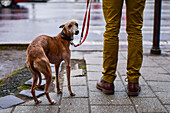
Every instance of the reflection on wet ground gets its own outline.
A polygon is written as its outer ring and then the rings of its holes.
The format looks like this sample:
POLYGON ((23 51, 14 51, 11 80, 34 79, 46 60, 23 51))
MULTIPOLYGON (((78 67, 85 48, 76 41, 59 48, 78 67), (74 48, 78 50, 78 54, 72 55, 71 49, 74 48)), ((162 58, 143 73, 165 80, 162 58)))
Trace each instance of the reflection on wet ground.
MULTIPOLYGON (((54 36, 60 32, 62 30, 57 27, 62 24, 71 19, 75 19, 78 21, 80 28, 78 29, 81 29, 83 19, 86 8, 86 3, 84 2, 71 2, 73 3, 67 2, 56 2, 53 0, 48 1, 50 2, 44 3, 19 3, 19 5, 23 8, 4 9, 0 8, 0 42, 29 42, 39 35, 44 34, 52 36, 54 36)), ((87 42, 93 42, 97 43, 102 44, 103 39, 103 35, 105 28, 105 23, 102 8, 102 4, 101 2, 99 3, 92 3, 91 15, 90 28, 88 37, 86 41, 87 42)), ((143 33, 144 41, 149 41, 149 46, 151 42, 152 44, 153 30, 154 7, 154 0, 147 0, 146 3, 146 7, 144 11, 144 20, 143 33)), ((170 40, 169 36, 170 32, 170 1, 162 1, 161 28, 161 41, 163 41, 167 42, 167 40, 169 45, 170 45, 170 40)), ((126 8, 124 4, 122 14, 121 27, 119 37, 120 37, 120 41, 127 41, 126 26, 126 8)), ((76 39, 78 40, 79 39, 75 37, 75 41, 76 39)))
MULTIPOLYGON (((96 20, 101 20, 102 18, 102 17, 98 15, 101 15, 101 12, 97 11, 95 11, 92 13, 96 15, 92 16, 92 18, 90 19, 94 20, 98 21, 96 20)), ((99 3, 97 4, 93 4, 92 7, 94 9, 101 9, 101 4, 99 3)))
POLYGON ((24 19, 28 19, 29 18, 28 13, 28 9, 26 8, 21 7, 23 8, 0 8, 0 20, 15 20, 24 19))

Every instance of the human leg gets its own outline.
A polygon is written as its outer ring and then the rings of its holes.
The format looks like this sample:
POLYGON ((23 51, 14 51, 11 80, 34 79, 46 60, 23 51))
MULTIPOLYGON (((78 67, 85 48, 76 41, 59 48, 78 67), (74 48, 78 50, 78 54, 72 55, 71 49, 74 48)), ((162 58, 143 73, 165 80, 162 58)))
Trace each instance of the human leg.
POLYGON ((119 41, 118 37, 120 26, 121 16, 122 10, 123 0, 103 0, 103 10, 104 16, 106 23, 105 29, 106 28, 104 35, 104 39, 103 56, 103 67, 104 69, 102 73, 103 73, 103 80, 109 83, 113 83, 113 82, 116 77, 116 70, 117 66, 118 54, 119 41))
POLYGON ((143 38, 142 35, 142 31, 141 29, 143 25, 143 12, 145 5, 145 0, 126 0, 127 12, 127 26, 126 30, 128 34, 128 53, 127 70, 128 70, 127 75, 128 80, 133 83, 137 83, 141 74, 140 73, 140 69, 142 64, 143 56, 143 46, 142 42, 143 38))
POLYGON ((142 31, 141 29, 143 25, 143 12, 145 5, 145 0, 126 0, 127 12, 127 26, 126 30, 128 34, 128 56, 127 67, 128 73, 127 71, 128 84, 127 89, 128 87, 128 95, 131 96, 138 96, 139 93, 141 89, 139 85, 139 77, 141 76, 140 71, 141 65, 142 67, 143 53, 143 46, 142 42, 143 38, 142 35, 142 31))

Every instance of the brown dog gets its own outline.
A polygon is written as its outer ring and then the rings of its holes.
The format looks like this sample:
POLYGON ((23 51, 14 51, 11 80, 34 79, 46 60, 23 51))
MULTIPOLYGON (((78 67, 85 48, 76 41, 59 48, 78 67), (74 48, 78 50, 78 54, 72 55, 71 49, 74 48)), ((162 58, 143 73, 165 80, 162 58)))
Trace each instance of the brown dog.
POLYGON ((37 99, 37 98, 35 95, 35 89, 39 87, 41 83, 42 78, 40 73, 42 73, 45 75, 46 83, 45 87, 44 92, 50 104, 54 104, 56 103, 55 101, 50 99, 49 92, 49 88, 52 78, 52 73, 50 65, 50 63, 55 64, 56 77, 56 81, 57 93, 61 93, 61 91, 59 86, 59 82, 58 73, 60 64, 64 59, 66 66, 67 77, 68 83, 68 89, 71 96, 73 96, 76 94, 72 92, 70 84, 70 57, 71 55, 69 47, 70 46, 70 42, 72 39, 73 35, 77 35, 79 33, 78 29, 78 25, 76 21, 75 20, 71 20, 60 26, 60 28, 63 28, 62 32, 57 35, 58 36, 53 37, 42 35, 34 39, 27 49, 27 62, 26 60, 27 65, 32 73, 33 78, 33 82, 31 90, 34 100, 36 104, 40 103, 41 101, 37 99), (37 86, 37 81, 39 77, 39 83, 37 86))

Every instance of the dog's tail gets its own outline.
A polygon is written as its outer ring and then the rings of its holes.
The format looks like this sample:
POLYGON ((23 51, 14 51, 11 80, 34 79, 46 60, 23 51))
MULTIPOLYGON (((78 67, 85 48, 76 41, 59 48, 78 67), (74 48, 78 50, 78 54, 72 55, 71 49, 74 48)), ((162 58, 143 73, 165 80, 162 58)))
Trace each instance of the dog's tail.
POLYGON ((41 86, 42 78, 40 72, 38 70, 36 77, 38 74, 39 81, 38 85, 37 85, 32 89, 34 90, 39 87, 41 86))
POLYGON ((38 76, 39 80, 39 84, 34 87, 33 90, 34 90, 39 87, 40 87, 42 80, 42 79, 41 75, 39 71, 35 69, 33 63, 35 62, 31 61, 32 62, 27 61, 26 63, 29 68, 31 71, 32 72, 36 73, 35 74, 34 76, 38 76))

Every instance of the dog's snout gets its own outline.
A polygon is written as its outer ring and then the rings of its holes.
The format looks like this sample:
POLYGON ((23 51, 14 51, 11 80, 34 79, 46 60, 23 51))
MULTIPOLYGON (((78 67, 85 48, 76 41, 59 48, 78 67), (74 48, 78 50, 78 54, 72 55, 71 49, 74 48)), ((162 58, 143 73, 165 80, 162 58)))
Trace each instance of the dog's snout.
POLYGON ((75 30, 75 35, 78 35, 79 34, 79 30, 77 30, 76 32, 75 30))

